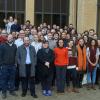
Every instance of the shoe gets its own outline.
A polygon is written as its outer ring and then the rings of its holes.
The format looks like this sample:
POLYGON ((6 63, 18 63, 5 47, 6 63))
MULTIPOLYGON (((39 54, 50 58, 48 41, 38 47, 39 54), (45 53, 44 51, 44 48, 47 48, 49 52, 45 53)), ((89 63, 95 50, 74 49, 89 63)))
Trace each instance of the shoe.
POLYGON ((7 94, 6 93, 2 93, 2 99, 6 99, 7 98, 7 94))
POLYGON ((18 96, 14 91, 13 92, 9 92, 10 94, 10 95, 14 96, 18 96))
POLYGON ((67 92, 69 93, 72 92, 71 88, 67 88, 67 92))
POLYGON ((94 90, 96 90, 95 85, 94 86, 93 84, 91 88, 94 90))
POLYGON ((30 96, 34 97, 32 98, 37 98, 39 97, 35 94, 30 96))
POLYGON ((46 95, 46 90, 43 90, 42 94, 45 95, 46 95))
POLYGON ((48 96, 51 96, 52 94, 51 90, 48 90, 47 92, 48 96))
POLYGON ((22 93, 21 96, 24 97, 26 96, 26 93, 22 93))
POLYGON ((87 90, 90 90, 91 89, 91 85, 89 83, 87 86, 87 90))
POLYGON ((74 89, 73 87, 72 92, 79 93, 79 90, 75 88, 74 89))
POLYGON ((59 91, 58 89, 57 93, 62 95, 66 92, 62 91, 59 91))

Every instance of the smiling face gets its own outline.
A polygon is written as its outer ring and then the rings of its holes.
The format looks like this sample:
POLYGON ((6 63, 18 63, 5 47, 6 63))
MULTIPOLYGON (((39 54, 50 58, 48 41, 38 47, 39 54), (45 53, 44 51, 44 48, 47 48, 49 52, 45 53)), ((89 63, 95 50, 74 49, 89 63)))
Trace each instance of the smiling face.
POLYGON ((84 46, 84 40, 82 39, 79 40, 79 45, 82 46, 84 46))
POLYGON ((48 48, 49 46, 48 42, 45 42, 41 45, 43 45, 43 48, 48 48))
POLYGON ((96 43, 95 40, 92 40, 91 42, 91 46, 95 46, 96 43))
POLYGON ((7 39, 9 43, 13 42, 13 37, 10 33, 10 35, 8 35, 7 39))
POLYGON ((29 37, 25 37, 24 40, 24 44, 26 47, 30 45, 30 42, 29 37))
POLYGON ((73 41, 69 41, 69 47, 72 48, 73 46, 73 41))
POLYGON ((63 40, 59 40, 58 43, 58 45, 61 49, 64 45, 64 44, 63 40))

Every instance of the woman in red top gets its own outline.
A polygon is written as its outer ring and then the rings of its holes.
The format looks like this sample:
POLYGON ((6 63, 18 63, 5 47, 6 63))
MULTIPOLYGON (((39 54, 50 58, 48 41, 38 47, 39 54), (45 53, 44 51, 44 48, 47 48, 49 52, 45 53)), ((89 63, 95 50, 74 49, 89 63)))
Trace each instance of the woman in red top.
POLYGON ((66 68, 68 64, 68 48, 64 48, 64 41, 61 39, 59 39, 57 43, 57 48, 54 49, 55 59, 55 63, 54 61, 56 68, 56 80, 57 92, 60 93, 64 93, 65 84, 66 80, 66 68))

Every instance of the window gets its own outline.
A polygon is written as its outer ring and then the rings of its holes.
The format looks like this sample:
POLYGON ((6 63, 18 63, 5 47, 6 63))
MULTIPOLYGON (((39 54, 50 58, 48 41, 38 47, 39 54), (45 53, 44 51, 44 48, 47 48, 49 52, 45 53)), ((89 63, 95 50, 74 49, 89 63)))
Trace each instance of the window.
POLYGON ((25 19, 23 19, 25 15, 24 16, 25 10, 25 0, 0 0, 0 12, 1 16, 5 16, 1 18, 0 19, 1 21, 0 22, 5 18, 9 18, 9 16, 12 16, 17 18, 18 16, 19 22, 25 23, 24 22, 23 20, 25 19), (20 17, 19 18, 19 16, 20 16, 20 17))
POLYGON ((35 23, 37 26, 37 23, 42 22, 46 22, 51 25, 54 24, 56 24, 62 26, 63 24, 63 26, 68 24, 68 20, 69 10, 69 0, 35 0, 35 23), (40 15, 40 19, 39 17, 40 15), (36 18, 37 16, 38 18, 36 18), (38 20, 39 19, 39 22, 38 20))

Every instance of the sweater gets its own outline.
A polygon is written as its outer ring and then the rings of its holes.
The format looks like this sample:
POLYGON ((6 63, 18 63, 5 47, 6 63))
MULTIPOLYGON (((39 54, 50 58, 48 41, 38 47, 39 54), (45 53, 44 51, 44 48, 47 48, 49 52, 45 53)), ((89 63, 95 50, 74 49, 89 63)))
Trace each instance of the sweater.
POLYGON ((68 65, 68 48, 58 48, 60 47, 54 49, 55 58, 55 61, 54 62, 56 66, 63 66, 68 65))

